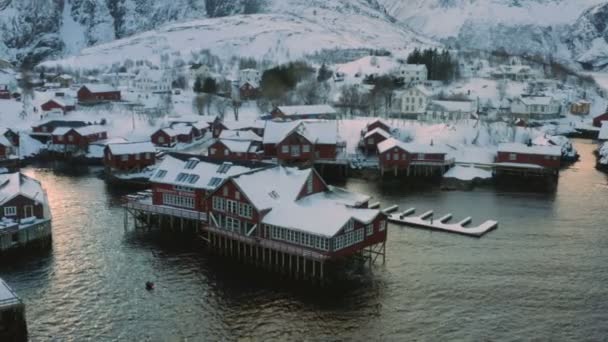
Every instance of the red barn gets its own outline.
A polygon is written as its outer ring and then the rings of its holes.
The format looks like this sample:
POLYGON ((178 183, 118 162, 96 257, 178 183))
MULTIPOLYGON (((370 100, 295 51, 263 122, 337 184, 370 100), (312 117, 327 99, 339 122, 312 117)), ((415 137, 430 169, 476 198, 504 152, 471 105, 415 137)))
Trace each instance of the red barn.
POLYGON ((42 111, 50 111, 55 109, 63 111, 65 113, 75 110, 75 104, 71 101, 63 99, 52 99, 42 104, 41 107, 42 111))
POLYGON ((504 143, 499 145, 496 160, 496 167, 505 167, 526 169, 550 169, 557 170, 561 165, 561 147, 557 146, 530 146, 518 143, 504 143))
POLYGON ((118 143, 108 144, 104 149, 104 165, 108 168, 115 170, 126 171, 137 170, 141 170, 155 163, 155 158, 156 150, 154 146, 151 142, 127 142, 125 143, 118 143))
POLYGON ((336 160, 338 153, 338 140, 337 123, 334 121, 312 122, 301 122, 297 121, 287 122, 271 122, 267 123, 264 133, 263 143, 264 153, 266 157, 275 157, 279 160, 287 162, 311 162, 317 160, 336 160))
POLYGON ((391 137, 391 134, 389 133, 381 127, 377 127, 369 131, 364 135, 362 140, 364 148, 368 153, 377 151, 377 145, 383 141, 391 137))
POLYGON ((244 140, 217 139, 215 142, 208 147, 208 155, 209 157, 227 160, 256 160, 260 158, 260 154, 258 152, 259 148, 259 144, 252 141, 244 140))
POLYGON ((110 85, 102 84, 86 84, 81 87, 78 91, 77 95, 78 101, 84 103, 88 102, 90 103, 110 101, 121 101, 121 92, 110 85))
POLYGON ((34 217, 44 219, 44 207, 47 203, 46 194, 39 181, 17 172, 9 174, 0 174, 0 219, 7 219, 19 220, 27 218, 34 217))
POLYGON ((593 119, 593 126, 598 127, 598 128, 602 126, 601 122, 604 121, 608 121, 608 112, 605 113, 598 116, 593 119))
POLYGON ((77 128, 67 127, 59 127, 54 130, 52 134, 52 144, 59 145, 72 146, 82 148, 86 148, 90 143, 107 139, 107 133, 104 127, 91 125, 77 128))
POLYGON ((433 166, 442 167, 448 165, 453 161, 446 159, 447 153, 446 149, 440 146, 416 144, 414 143, 405 143, 393 138, 389 138, 377 145, 378 153, 378 160, 381 171, 389 169, 400 170, 407 169, 413 166, 424 166, 429 167, 433 166))
POLYGON ((311 105, 289 106, 278 106, 271 111, 271 115, 273 119, 288 120, 318 119, 335 119, 337 114, 334 108, 328 105, 322 104, 324 105, 311 105))

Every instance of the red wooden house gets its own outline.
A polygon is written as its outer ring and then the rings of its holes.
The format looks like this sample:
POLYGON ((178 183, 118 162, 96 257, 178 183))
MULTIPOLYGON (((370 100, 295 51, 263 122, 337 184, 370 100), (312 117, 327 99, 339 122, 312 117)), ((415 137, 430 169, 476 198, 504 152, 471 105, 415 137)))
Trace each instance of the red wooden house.
POLYGON ((434 167, 443 168, 452 164, 453 160, 447 158, 447 150, 440 146, 416 144, 414 143, 405 143, 394 138, 389 138, 377 145, 379 167, 382 173, 386 170, 405 170, 414 167, 434 167))
POLYGON ((499 145, 496 160, 496 167, 511 168, 529 169, 533 170, 538 169, 545 169, 556 170, 560 168, 561 164, 561 147, 557 146, 529 146, 525 144, 515 143, 504 143, 499 145))
POLYGON ((227 160, 259 160, 262 153, 258 153, 259 149, 259 143, 254 141, 246 140, 215 139, 216 141, 208 147, 208 157, 217 158, 227 160))
POLYGON ((280 161, 289 162, 313 162, 319 160, 336 160, 338 153, 338 142, 337 123, 334 121, 312 122, 305 122, 294 121, 290 122, 268 122, 264 132, 263 147, 265 156, 270 158, 275 157, 280 161))
POLYGON ((18 173, 0 174, 0 218, 5 219, 21 220, 26 218, 35 217, 40 219, 44 219, 44 208, 47 203, 46 194, 39 181, 17 172, 18 173))
POLYGON ((75 128, 87 126, 87 123, 83 121, 67 120, 49 120, 41 123, 35 126, 32 126, 32 130, 34 134, 43 134, 50 135, 56 128, 61 127, 68 127, 75 128))
POLYGON ((604 121, 608 121, 608 112, 607 112, 598 116, 593 119, 593 126, 598 127, 598 128, 602 126, 601 122, 604 121))
POLYGON ((307 250, 330 257, 340 257, 354 254, 369 246, 384 242, 386 238, 386 216, 378 210, 363 208, 370 197, 355 194, 344 196, 344 190, 338 195, 334 188, 327 185, 314 169, 299 170, 294 168, 275 167, 230 178, 207 197, 208 216, 212 225, 220 229, 243 235, 253 236, 295 248, 307 250))
POLYGON ((104 165, 111 170, 127 171, 136 170, 141 170, 155 163, 155 158, 156 150, 154 146, 151 142, 127 142, 123 143, 118 143, 108 144, 104 149, 104 165))
POLYGON ((369 132, 375 129, 381 129, 388 133, 392 132, 393 128, 385 121, 381 119, 376 119, 372 121, 366 126, 366 132, 369 132))
POLYGON ((42 112, 43 111, 60 110, 64 112, 65 113, 75 110, 75 105, 72 101, 64 99, 51 99, 41 105, 42 112))
POLYGON ((381 127, 376 127, 370 131, 366 132, 362 139, 363 146, 367 153, 373 152, 377 152, 377 145, 383 141, 391 137, 390 133, 381 127))
POLYGON ((77 128, 67 127, 59 127, 54 130, 52 134, 52 143, 56 145, 62 145, 77 148, 87 148, 89 144, 98 141, 107 139, 107 133, 105 127, 92 125, 77 128))
POLYGON ((192 126, 185 124, 177 124, 172 127, 159 129, 151 135, 151 140, 154 145, 161 147, 172 147, 176 145, 174 144, 181 143, 188 144, 193 142, 196 137, 200 136, 197 129, 192 126))
POLYGON ((85 84, 79 89, 77 93, 78 101, 84 103, 90 103, 112 101, 121 101, 121 92, 110 85, 104 84, 85 84))

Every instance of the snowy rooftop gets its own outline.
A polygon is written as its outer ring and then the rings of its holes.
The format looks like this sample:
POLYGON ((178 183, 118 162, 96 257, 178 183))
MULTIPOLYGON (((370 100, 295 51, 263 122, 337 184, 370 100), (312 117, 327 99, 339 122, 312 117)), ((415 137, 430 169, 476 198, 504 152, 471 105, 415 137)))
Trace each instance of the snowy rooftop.
POLYGON ((522 96, 520 101, 526 105, 550 105, 553 100, 553 98, 548 96, 522 96))
POLYGON ((83 87, 86 87, 90 92, 94 93, 98 93, 113 92, 118 91, 116 88, 111 85, 107 84, 84 84, 83 87))
POLYGON ((152 143, 148 141, 144 142, 136 142, 116 143, 112 143, 107 145, 113 155, 125 155, 130 154, 151 153, 155 153, 156 149, 152 143))
POLYGON ((442 146, 421 144, 417 143, 406 143, 391 137, 385 140, 377 145, 379 153, 382 153, 392 148, 397 147, 410 153, 440 154, 447 154, 448 152, 446 148, 442 146))
POLYGON ((19 195, 22 195, 35 201, 42 203, 46 203, 46 197, 41 185, 38 181, 34 179, 17 172, 16 173, 6 174, 0 174, 0 205, 2 205, 13 198, 19 195))
POLYGON ((227 130, 223 130, 220 134, 219 138, 222 139, 234 140, 251 141, 257 141, 261 142, 263 138, 251 131, 241 131, 227 130))
POLYGON ((94 125, 87 125, 89 126, 77 127, 78 128, 70 127, 58 127, 53 131, 53 135, 59 136, 60 135, 64 135, 69 132, 69 131, 74 130, 79 134, 83 136, 85 136, 106 132, 106 128, 104 126, 94 125))
POLYGON ((378 134, 384 137, 385 138, 390 138, 391 136, 392 135, 380 127, 378 127, 368 132, 364 135, 364 139, 366 139, 369 137, 375 135, 373 134, 378 134))
POLYGON ((46 102, 54 102, 63 107, 68 106, 74 106, 76 102, 74 99, 70 98, 53 98, 49 100, 46 102))
POLYGON ((180 135, 187 135, 191 133, 193 128, 192 126, 185 124, 176 124, 171 127, 167 128, 160 129, 163 131, 168 135, 172 137, 180 135))
POLYGON ((254 152, 256 151, 251 151, 252 147, 251 145, 251 141, 245 140, 234 140, 218 139, 218 143, 219 142, 225 146, 232 152, 241 153, 254 152))
POLYGON ((433 100, 432 104, 440 107, 447 111, 452 112, 475 112, 475 102, 471 101, 453 101, 433 100))
POLYGON ((337 114, 336 110, 332 106, 322 104, 324 105, 311 105, 289 106, 279 106, 278 108, 283 114, 287 116, 296 115, 312 115, 319 114, 317 115, 326 114, 337 114))
POLYGON ((336 121, 304 121, 280 122, 268 121, 264 132, 263 143, 266 144, 276 144, 280 142, 293 132, 297 132, 313 143, 324 144, 336 144, 338 140, 338 127, 336 121))
POLYGON ((265 164, 249 162, 226 162, 200 156, 181 154, 170 154, 164 158, 158 167, 156 172, 150 179, 152 182, 175 185, 208 190, 214 190, 227 178, 252 171, 269 167, 265 164))
POLYGON ((602 125, 599 132, 598 137, 599 140, 608 140, 608 121, 602 121, 602 125))
POLYGON ((540 155, 557 156, 561 156, 561 147, 557 146, 529 146, 524 144, 518 143, 503 143, 498 146, 498 152, 527 154, 540 155))

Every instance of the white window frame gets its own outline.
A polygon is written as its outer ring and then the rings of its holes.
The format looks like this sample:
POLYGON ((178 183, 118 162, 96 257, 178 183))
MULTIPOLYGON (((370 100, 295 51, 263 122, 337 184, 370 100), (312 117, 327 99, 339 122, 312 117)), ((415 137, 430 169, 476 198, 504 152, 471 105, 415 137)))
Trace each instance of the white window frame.
POLYGON ((289 145, 282 145, 281 148, 281 152, 285 154, 289 153, 289 145))
POLYGON ((4 207, 4 216, 8 217, 12 216, 16 216, 17 214, 17 210, 16 206, 11 206, 9 207, 4 207))

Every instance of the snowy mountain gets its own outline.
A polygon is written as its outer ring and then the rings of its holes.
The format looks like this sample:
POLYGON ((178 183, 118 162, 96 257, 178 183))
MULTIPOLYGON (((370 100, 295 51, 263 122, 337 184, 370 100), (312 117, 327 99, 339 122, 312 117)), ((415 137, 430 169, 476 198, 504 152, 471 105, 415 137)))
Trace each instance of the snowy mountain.
POLYGON ((605 34, 605 28, 601 26, 606 22, 605 14, 607 6, 604 0, 379 0, 389 14, 405 25, 420 33, 442 40, 449 45, 471 49, 490 50, 504 50, 513 54, 542 55, 565 61, 584 61, 592 66, 605 65, 602 61, 608 57, 608 51, 600 40, 594 40, 605 34))

